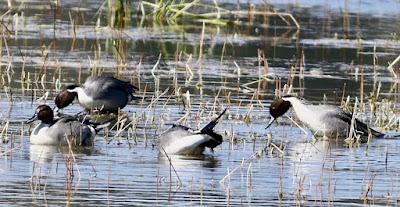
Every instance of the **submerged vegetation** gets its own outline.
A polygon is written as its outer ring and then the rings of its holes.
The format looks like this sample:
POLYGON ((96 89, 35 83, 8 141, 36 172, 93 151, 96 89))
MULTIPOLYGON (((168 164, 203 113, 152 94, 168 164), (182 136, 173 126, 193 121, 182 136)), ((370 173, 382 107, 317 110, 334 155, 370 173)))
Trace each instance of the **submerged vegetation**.
MULTIPOLYGON (((93 201, 92 205, 169 204, 191 202, 195 205, 256 205, 262 203, 289 205, 333 205, 337 203, 396 204, 399 198, 398 160, 400 145, 396 139, 381 140, 369 138, 365 144, 356 136, 334 139, 315 137, 290 112, 270 130, 264 130, 269 118, 268 107, 273 100, 287 94, 295 94, 317 104, 326 103, 340 106, 375 129, 391 134, 397 134, 400 128, 397 108, 399 104, 399 67, 400 63, 398 29, 389 24, 399 16, 374 17, 360 11, 361 5, 351 11, 346 0, 341 12, 327 5, 312 6, 271 4, 267 2, 236 2, 168 0, 151 1, 111 0, 98 3, 74 3, 56 1, 49 6, 41 3, 9 0, 7 4, 1 3, 0 43, 1 101, 0 155, 4 157, 1 172, 6 181, 0 182, 6 191, 1 194, 5 201, 20 204, 32 203, 42 205, 76 204, 81 201, 93 201), (53 99, 66 85, 83 83, 88 75, 111 75, 130 82, 139 88, 140 97, 118 113, 113 126, 99 133, 92 148, 77 148, 52 146, 44 147, 31 146, 28 140, 32 125, 22 124, 39 104, 55 105, 53 99), (224 143, 202 156, 187 156, 157 155, 157 138, 173 124, 181 124, 198 129, 229 107, 215 131, 224 136, 224 143), (22 192, 28 196, 21 198, 13 196, 22 192)), ((98 122, 110 119, 109 115, 91 113, 89 117, 98 122)), ((59 113, 75 114, 83 110, 76 104, 59 113)))
POLYGON ((260 16, 266 18, 273 16, 276 17, 285 23, 287 27, 291 27, 292 24, 300 30, 300 26, 294 17, 289 13, 276 12, 269 4, 265 3, 265 11, 256 10, 252 5, 247 11, 239 10, 229 10, 218 6, 218 1, 214 1, 213 5, 201 3, 201 0, 196 0, 186 3, 186 1, 182 0, 178 3, 172 0, 164 1, 162 0, 158 3, 153 3, 146 1, 141 1, 138 7, 142 16, 138 17, 143 19, 151 15, 157 24, 163 24, 163 22, 167 22, 168 24, 175 25, 185 23, 185 21, 204 22, 214 25, 225 26, 250 25, 256 24, 261 28, 270 26, 268 24, 269 20, 262 23, 256 21, 255 16, 260 16), (146 13, 146 7, 150 8, 146 13), (240 19, 245 17, 245 20, 240 19))

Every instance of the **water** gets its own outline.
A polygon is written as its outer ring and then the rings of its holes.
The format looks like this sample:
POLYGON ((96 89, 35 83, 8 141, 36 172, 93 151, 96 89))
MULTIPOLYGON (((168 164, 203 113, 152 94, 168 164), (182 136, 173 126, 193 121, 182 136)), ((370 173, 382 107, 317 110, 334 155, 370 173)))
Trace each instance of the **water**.
MULTIPOLYGON (((270 206, 317 205, 360 206, 372 204, 379 205, 397 205, 399 199, 400 145, 397 139, 377 139, 350 147, 342 140, 315 140, 306 128, 307 135, 285 118, 265 131, 265 125, 269 121, 268 106, 274 98, 275 78, 282 78, 283 85, 292 77, 294 91, 316 104, 321 102, 325 93, 329 104, 339 103, 345 86, 345 98, 350 95, 351 101, 360 96, 361 69, 364 69, 364 98, 375 91, 381 82, 379 100, 386 99, 394 103, 394 111, 377 111, 377 117, 372 116, 368 105, 356 115, 376 126, 383 126, 374 120, 397 118, 398 94, 397 81, 386 67, 399 55, 399 1, 347 1, 328 2, 304 1, 270 2, 277 11, 292 13, 301 26, 300 32, 294 25, 289 26, 276 17, 270 17, 268 27, 263 24, 263 16, 255 15, 253 24, 226 27, 206 24, 202 57, 199 62, 202 23, 190 18, 176 25, 157 25, 148 18, 139 28, 140 20, 133 11, 132 25, 123 30, 107 28, 107 9, 101 9, 102 2, 92 1, 83 3, 78 1, 60 2, 54 23, 54 8, 39 1, 32 1, 22 6, 23 16, 3 16, 10 32, 2 39, 1 70, 1 132, 10 123, 2 135, 0 171, 1 204, 9 206, 46 205, 81 205, 86 206, 113 205, 189 205, 222 206, 231 205, 270 206), (52 106, 55 95, 68 84, 83 82, 87 76, 100 70, 103 74, 114 75, 133 82, 147 98, 133 102, 122 110, 131 119, 139 117, 137 128, 129 128, 113 138, 117 133, 114 129, 105 140, 105 131, 100 132, 96 138, 94 147, 74 150, 73 157, 66 148, 29 145, 28 125, 21 123, 30 118, 39 104, 47 103, 52 106), (229 117, 225 116, 215 130, 225 136, 223 144, 199 157, 171 156, 173 170, 166 156, 159 155, 156 145, 158 136, 186 114, 188 104, 184 96, 172 94, 175 88, 181 88, 176 94, 190 92, 190 113, 181 123, 198 129, 210 121, 216 102, 217 112, 229 106, 229 117), (247 85, 266 73, 266 69, 258 66, 258 49, 262 49, 268 62, 268 77, 272 80, 260 82, 260 96, 253 98, 257 83, 247 85), (298 75, 301 52, 304 51, 304 75, 298 75), (269 134, 275 144, 282 147, 282 153, 267 143, 269 134), (296 75, 290 77, 289 66, 296 67, 296 75), (151 98, 159 95, 168 88, 167 92, 153 103, 151 98), (77 22, 75 29, 71 25, 70 17, 77 22), (159 67, 153 68, 162 52, 159 67), (350 24, 343 28, 343 22, 347 17, 350 24), (47 91, 48 99, 39 100, 47 91), (374 53, 377 58, 374 72, 374 53), (31 82, 21 81, 21 76, 31 82), (246 113, 250 118, 250 122, 246 121, 246 113)), ((233 4, 228 1, 218 1, 219 6, 232 10, 240 9, 247 11, 247 1, 233 4)), ((62 112, 74 114, 83 110, 75 103, 62 112)), ((0 2, 1 13, 6 13, 6 2, 0 2)), ((399 124, 394 124, 388 133, 395 134, 399 124)), ((235 18, 247 22, 250 18, 244 15, 235 18)), ((259 9, 265 5, 254 1, 259 9)))

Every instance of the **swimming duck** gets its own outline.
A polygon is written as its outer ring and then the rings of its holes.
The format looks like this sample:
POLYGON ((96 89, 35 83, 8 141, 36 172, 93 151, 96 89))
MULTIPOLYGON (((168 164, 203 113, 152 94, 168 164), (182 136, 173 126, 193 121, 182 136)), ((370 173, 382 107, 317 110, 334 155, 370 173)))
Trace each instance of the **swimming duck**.
POLYGON ((168 154, 191 155, 199 155, 203 153, 206 147, 207 147, 212 149, 221 144, 223 140, 221 135, 214 132, 213 129, 216 125, 221 117, 227 110, 226 108, 219 116, 210 122, 203 128, 197 131, 194 131, 188 127, 180 125, 174 125, 164 133, 160 136, 158 147, 161 154, 167 153, 168 154))
POLYGON ((91 76, 86 79, 85 83, 81 86, 75 85, 70 85, 56 96, 55 101, 56 106, 61 109, 67 106, 72 103, 76 96, 77 97, 79 104, 87 110, 97 109, 101 112, 116 112, 120 109, 124 108, 127 104, 135 98, 133 94, 137 88, 128 82, 122 81, 113 77, 109 76, 91 76))
POLYGON ((41 120, 40 124, 35 127, 30 136, 30 143, 33 145, 68 145, 68 141, 72 141, 72 145, 77 145, 75 146, 83 145, 88 146, 93 144, 94 137, 99 130, 109 125, 109 123, 98 124, 92 123, 87 120, 80 121, 76 118, 78 117, 68 116, 55 119, 54 118, 53 110, 47 105, 41 105, 37 107, 34 116, 25 122, 30 123, 36 120, 41 120))
MULTIPOLYGON (((266 128, 270 126, 276 118, 280 117, 288 111, 292 106, 299 120, 305 124, 315 135, 319 136, 336 137, 347 137, 350 129, 352 118, 352 114, 345 112, 342 108, 331 105, 313 105, 304 100, 291 96, 285 96, 273 102, 270 107, 271 119, 266 128)), ((366 137, 370 132, 375 137, 381 138, 386 136, 386 135, 371 128, 366 124, 356 119, 354 121, 354 127, 356 134, 366 137)))

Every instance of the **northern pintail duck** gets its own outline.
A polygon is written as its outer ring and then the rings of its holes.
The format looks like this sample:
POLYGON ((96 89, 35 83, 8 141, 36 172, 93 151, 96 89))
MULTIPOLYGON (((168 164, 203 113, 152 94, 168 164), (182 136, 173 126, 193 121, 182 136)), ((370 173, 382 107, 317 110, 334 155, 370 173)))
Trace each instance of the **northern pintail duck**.
POLYGON ((133 94, 137 88, 128 82, 122 81, 113 77, 109 76, 91 76, 86 79, 85 83, 81 86, 75 85, 71 85, 57 95, 55 99, 55 102, 58 108, 61 109, 67 106, 72 103, 76 96, 77 97, 79 104, 87 110, 97 109, 103 112, 116 112, 120 109, 124 108, 127 104, 135 98, 133 94))
POLYGON ((45 105, 40 105, 36 110, 34 116, 25 123, 30 123, 36 120, 40 120, 42 122, 35 127, 30 136, 30 143, 33 145, 68 145, 68 141, 72 141, 72 145, 78 146, 79 145, 92 145, 95 134, 96 135, 97 131, 109 125, 109 123, 99 124, 92 123, 87 120, 79 121, 77 117, 70 116, 54 119, 53 110, 49 106, 45 105))
POLYGON ((216 125, 221 117, 227 110, 226 108, 219 116, 210 122, 203 128, 201 130, 195 131, 186 126, 178 125, 174 125, 164 133, 163 133, 159 139, 158 147, 161 154, 167 153, 168 154, 191 155, 199 155, 203 153, 206 147, 210 148, 212 149, 221 144, 223 140, 221 135, 214 132, 213 129, 216 125))
MULTIPOLYGON (((315 135, 319 136, 336 137, 347 137, 351 128, 352 114, 345 112, 342 108, 331 105, 313 105, 304 100, 291 96, 285 96, 273 102, 270 107, 271 119, 266 128, 270 126, 276 118, 280 117, 288 111, 292 106, 299 120, 305 124, 315 135)), ((385 137, 386 135, 371 128, 366 124, 356 119, 354 121, 354 129, 357 135, 366 136, 370 133, 375 137, 385 137)))

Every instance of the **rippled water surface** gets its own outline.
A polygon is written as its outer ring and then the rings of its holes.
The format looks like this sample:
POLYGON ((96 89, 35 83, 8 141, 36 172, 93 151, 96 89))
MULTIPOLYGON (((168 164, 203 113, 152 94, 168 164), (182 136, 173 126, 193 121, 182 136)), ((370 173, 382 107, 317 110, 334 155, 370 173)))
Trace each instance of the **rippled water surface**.
MULTIPOLYGON (((367 143, 350 145, 342 139, 315 139, 307 128, 303 131, 285 117, 268 129, 264 129, 269 120, 268 107, 278 93, 277 89, 290 90, 316 104, 324 102, 338 105, 348 99, 349 111, 357 98, 359 106, 357 117, 375 127, 393 135, 399 134, 398 103, 398 75, 399 63, 394 64, 391 71, 388 67, 400 54, 400 3, 396 1, 350 1, 273 1, 266 3, 259 1, 199 1, 204 4, 213 5, 214 9, 198 6, 187 11, 192 13, 217 12, 216 4, 223 9, 244 11, 240 14, 220 14, 227 25, 213 23, 206 18, 184 16, 175 22, 168 22, 166 17, 157 20, 149 7, 143 8, 148 16, 142 20, 142 9, 135 0, 131 2, 131 22, 123 29, 106 27, 110 17, 106 1, 63 1, 56 5, 52 2, 33 1, 25 2, 16 1, 12 10, 8 11, 7 2, 0 2, 0 14, 2 14, 0 68, 1 76, 0 125, 0 178, 0 204, 5 206, 60 205, 86 206, 123 205, 156 206, 172 205, 221 206, 231 205, 268 206, 291 206, 298 205, 329 206, 398 205, 400 197, 400 139, 374 139, 367 143), (29 132, 32 126, 22 123, 32 116, 37 106, 44 103, 54 106, 53 98, 67 85, 81 83, 91 74, 112 75, 131 82, 140 88, 138 93, 145 98, 131 102, 122 112, 133 124, 108 131, 99 131, 93 147, 75 149, 72 153, 65 147, 29 145, 29 132), (206 151, 204 156, 170 156, 171 161, 158 153, 157 137, 176 122, 195 128, 201 128, 226 107, 228 111, 215 130, 224 136, 224 142, 212 151, 206 151), (287 16, 283 16, 289 24, 276 15, 265 15, 273 11, 292 14, 300 28, 287 16), (252 11, 264 11, 263 15, 252 11)), ((77 103, 62 110, 66 114, 75 114, 83 110, 77 103)), ((295 113, 290 111, 289 116, 295 118, 295 113)))

